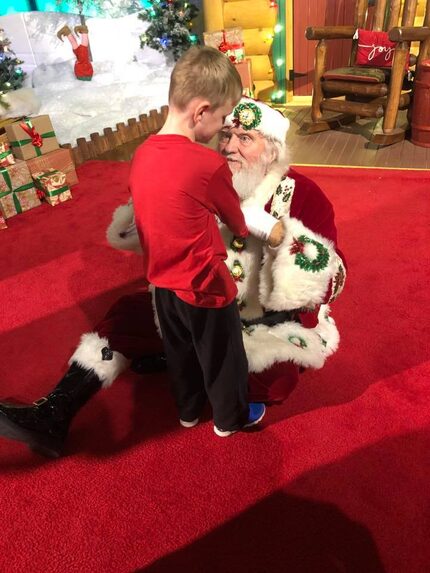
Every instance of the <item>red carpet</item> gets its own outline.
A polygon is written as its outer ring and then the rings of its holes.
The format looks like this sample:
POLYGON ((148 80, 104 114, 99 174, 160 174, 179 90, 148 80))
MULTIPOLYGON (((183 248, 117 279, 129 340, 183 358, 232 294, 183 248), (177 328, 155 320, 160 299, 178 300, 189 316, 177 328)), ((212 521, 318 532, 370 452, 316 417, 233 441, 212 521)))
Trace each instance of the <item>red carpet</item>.
MULTIPOLYGON (((286 404, 269 409, 263 430, 222 440, 214 436, 209 418, 192 430, 179 428, 164 375, 140 377, 127 375, 88 404, 75 420, 68 444, 68 456, 55 462, 36 457, 23 446, 0 439, 0 571, 7 573, 128 573, 132 572, 211 573, 423 573, 430 570, 430 430, 430 363, 428 273, 430 175, 422 172, 318 168, 299 168, 320 184, 335 205, 341 246, 349 261, 349 278, 346 290, 332 310, 342 332, 341 348, 322 371, 306 372, 286 404)), ((71 201, 54 208, 44 205, 9 221, 9 230, 1 232, 1 327, 0 395, 35 399, 52 387, 61 375, 81 333, 90 329, 119 294, 132 289, 140 270, 139 258, 110 250, 103 234, 115 206, 127 199, 127 164, 90 162, 79 169, 80 182, 71 201)))

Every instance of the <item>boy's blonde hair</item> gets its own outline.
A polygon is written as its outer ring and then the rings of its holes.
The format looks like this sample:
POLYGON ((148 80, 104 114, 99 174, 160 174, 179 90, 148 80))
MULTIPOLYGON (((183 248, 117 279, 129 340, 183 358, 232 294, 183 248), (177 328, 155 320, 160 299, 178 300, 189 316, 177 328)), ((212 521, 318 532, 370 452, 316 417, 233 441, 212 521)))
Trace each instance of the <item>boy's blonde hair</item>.
POLYGON ((203 47, 192 47, 183 54, 174 67, 171 77, 169 92, 169 103, 180 109, 184 110, 190 101, 197 96, 208 100, 214 110, 230 100, 234 105, 239 101, 242 93, 242 85, 240 77, 235 67, 226 55, 211 47, 205 46, 203 47))

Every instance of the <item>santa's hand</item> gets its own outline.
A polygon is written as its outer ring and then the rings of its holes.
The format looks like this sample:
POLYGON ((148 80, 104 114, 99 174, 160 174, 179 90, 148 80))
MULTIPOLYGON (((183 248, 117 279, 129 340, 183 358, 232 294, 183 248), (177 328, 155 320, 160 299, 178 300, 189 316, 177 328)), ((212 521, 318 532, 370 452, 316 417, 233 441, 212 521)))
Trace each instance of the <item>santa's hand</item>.
POLYGON ((285 232, 284 227, 281 221, 278 221, 273 227, 270 234, 268 239, 268 243, 270 247, 275 248, 279 246, 282 242, 285 236, 285 232))

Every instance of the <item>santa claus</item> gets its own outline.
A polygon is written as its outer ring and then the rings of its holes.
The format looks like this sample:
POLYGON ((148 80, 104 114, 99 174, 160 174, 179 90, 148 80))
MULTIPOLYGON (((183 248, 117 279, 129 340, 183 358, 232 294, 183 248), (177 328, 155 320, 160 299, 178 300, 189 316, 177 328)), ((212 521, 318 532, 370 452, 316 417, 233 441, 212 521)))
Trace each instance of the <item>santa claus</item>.
MULTIPOLYGON (((312 181, 288 167, 288 152, 285 140, 290 123, 280 112, 261 102, 243 97, 226 121, 219 137, 219 152, 226 157, 233 175, 233 184, 239 196, 251 233, 246 239, 237 238, 221 223, 220 228, 227 252, 226 263, 238 287, 237 301, 243 325, 243 338, 249 365, 249 401, 271 403, 284 401, 297 383, 300 369, 321 368, 327 358, 338 348, 339 336, 335 321, 331 318, 329 305, 342 291, 346 274, 343 256, 338 249, 333 207, 320 188, 312 181), (271 248, 266 239, 280 220, 283 228, 281 245, 271 248)), ((130 366, 140 373, 165 369, 165 361, 151 302, 150 288, 143 287, 137 293, 119 299, 92 332, 84 334, 76 350, 69 360, 69 370, 51 392, 30 405, 0 403, 0 435, 24 442, 32 449, 44 455, 58 458, 62 453, 71 421, 80 408, 100 389, 110 386, 116 378, 130 366)), ((107 233, 109 241, 114 248, 141 251, 134 223, 133 205, 129 203, 117 209, 107 233)))

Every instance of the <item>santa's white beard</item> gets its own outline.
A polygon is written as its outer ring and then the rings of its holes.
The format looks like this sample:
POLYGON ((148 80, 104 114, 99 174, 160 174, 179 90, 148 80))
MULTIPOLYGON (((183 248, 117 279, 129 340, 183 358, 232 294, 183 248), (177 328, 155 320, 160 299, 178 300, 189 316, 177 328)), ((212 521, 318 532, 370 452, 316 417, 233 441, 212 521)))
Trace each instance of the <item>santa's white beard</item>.
POLYGON ((233 185, 241 201, 241 203, 253 195, 256 188, 263 179, 266 173, 266 164, 261 161, 254 165, 247 167, 243 166, 240 170, 232 175, 233 185))

